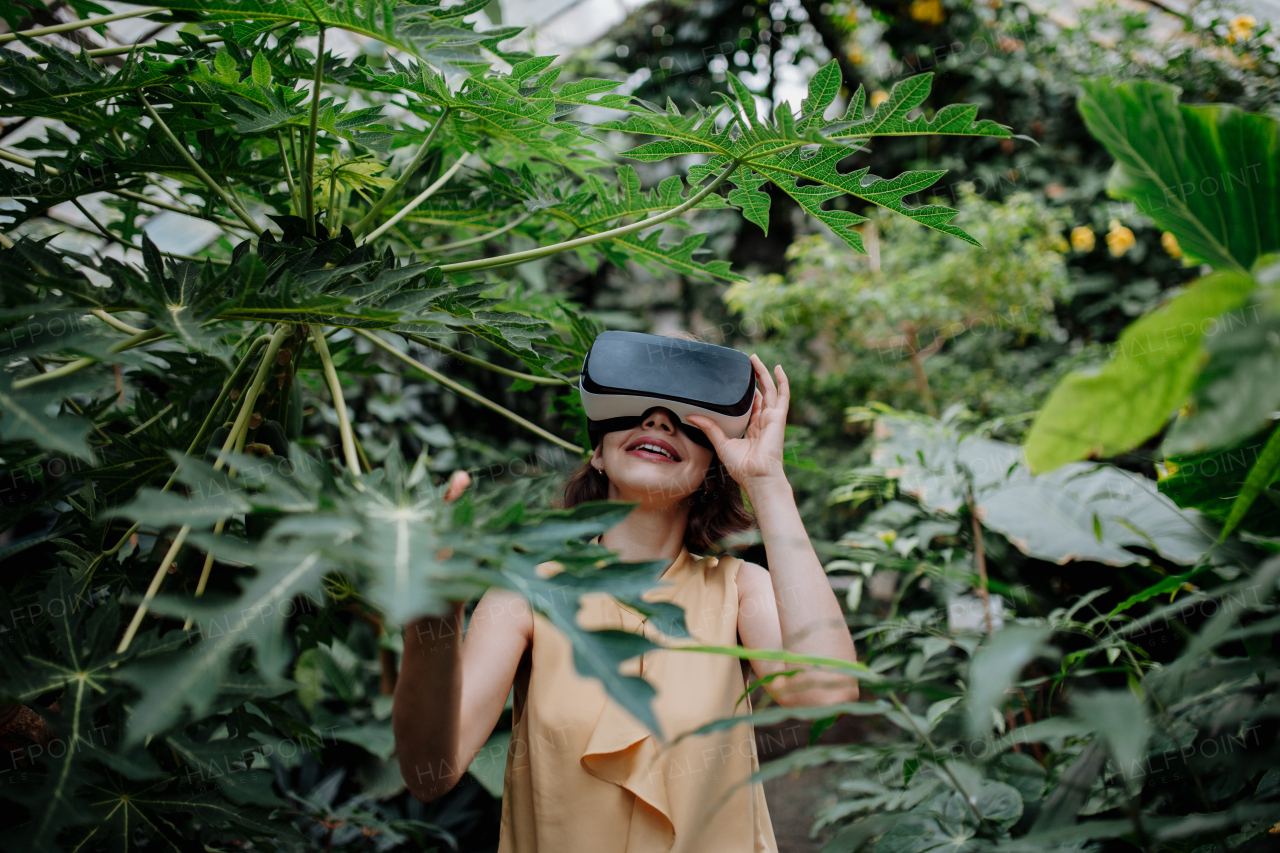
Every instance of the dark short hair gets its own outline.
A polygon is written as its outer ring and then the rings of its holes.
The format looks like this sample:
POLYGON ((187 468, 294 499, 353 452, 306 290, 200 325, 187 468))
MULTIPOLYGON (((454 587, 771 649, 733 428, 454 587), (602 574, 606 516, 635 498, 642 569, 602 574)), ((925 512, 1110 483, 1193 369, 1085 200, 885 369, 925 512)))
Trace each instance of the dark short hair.
MULTIPOLYGON (((691 504, 684 542, 690 553, 704 555, 717 549, 717 544, 727 536, 748 530, 755 526, 754 516, 747 510, 740 485, 732 478, 718 456, 713 453, 706 477, 701 487, 687 499, 691 504)), ((571 508, 581 503, 608 500, 609 479, 586 462, 569 477, 562 487, 555 505, 559 508, 571 508)))

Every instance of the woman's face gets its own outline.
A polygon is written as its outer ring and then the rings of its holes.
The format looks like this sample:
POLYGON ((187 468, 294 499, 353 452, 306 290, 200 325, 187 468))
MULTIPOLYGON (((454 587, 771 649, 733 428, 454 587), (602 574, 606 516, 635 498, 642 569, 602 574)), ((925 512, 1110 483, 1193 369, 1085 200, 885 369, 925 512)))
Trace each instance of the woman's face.
POLYGON ((604 470, 610 482, 610 499, 632 500, 653 506, 671 505, 693 494, 702 486, 713 457, 713 452, 689 439, 678 425, 677 417, 666 409, 658 408, 648 413, 639 425, 629 430, 606 433, 601 440, 591 460, 593 467, 604 470))

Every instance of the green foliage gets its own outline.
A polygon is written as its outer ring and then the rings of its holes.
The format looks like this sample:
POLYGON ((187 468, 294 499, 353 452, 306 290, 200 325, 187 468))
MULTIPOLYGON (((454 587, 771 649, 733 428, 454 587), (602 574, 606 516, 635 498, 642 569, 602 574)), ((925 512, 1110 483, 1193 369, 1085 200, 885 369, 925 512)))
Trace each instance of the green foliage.
POLYGON ((1123 453, 1163 429, 1171 413, 1184 403, 1202 366, 1201 348, 1206 322, 1243 307, 1257 285, 1248 275, 1228 271, 1216 273, 1199 281, 1169 303, 1127 327, 1114 347, 1114 357, 1094 373, 1075 373, 1060 382, 1037 417, 1027 441, 1027 454, 1034 470, 1045 471, 1082 458, 1106 458, 1123 453))
POLYGON ((895 345, 905 352, 936 341, 938 345, 980 324, 982 331, 1001 323, 1023 336, 1051 334, 1055 328, 1051 309, 1055 299, 1064 296, 1066 281, 1062 257, 1061 217, 1027 195, 1016 195, 999 205, 969 193, 961 198, 961 216, 981 245, 960 245, 898 218, 879 217, 873 222, 879 234, 876 260, 871 263, 835 249, 830 242, 816 236, 799 240, 788 253, 795 265, 786 277, 771 275, 733 286, 724 297, 731 308, 747 316, 770 318, 779 329, 800 322, 814 333, 826 332, 836 343, 850 338, 864 347, 893 346, 895 337, 906 336, 895 345), (972 275, 978 264, 985 270, 981 278, 972 275))
POLYGON ((1217 269, 1249 272, 1258 256, 1280 250, 1280 211, 1276 207, 1280 192, 1280 123, 1270 116, 1245 113, 1230 105, 1191 106, 1177 104, 1178 90, 1168 85, 1135 81, 1118 84, 1106 78, 1088 82, 1078 108, 1089 130, 1116 159, 1107 188, 1113 197, 1129 200, 1159 228, 1173 233, 1189 261, 1209 264, 1217 269), (1246 221, 1253 224, 1248 228, 1237 227, 1246 221))
MULTIPOLYGON (((880 507, 843 540, 827 571, 898 579, 887 613, 882 599, 850 598, 850 623, 866 627, 858 633, 863 685, 882 699, 839 711, 883 719, 884 725, 867 727, 858 742, 810 747, 763 766, 762 778, 816 762, 837 762, 835 801, 818 809, 817 824, 829 837, 823 851, 1075 850, 1087 843, 1128 843, 1137 836, 1174 849, 1205 850, 1261 843, 1275 819, 1275 741, 1263 722, 1276 664, 1272 647, 1280 563, 1273 559, 1247 571, 1230 551, 1122 597, 1107 587, 1094 588, 1071 602, 1042 598, 1029 565, 1018 574, 1034 588, 1010 589, 1008 568, 988 578, 975 571, 975 552, 1007 568, 1002 540, 1028 551, 1024 537, 1085 551, 1065 556, 1080 574, 1114 535, 1150 552, 1181 551, 1183 536, 1198 536, 1201 552, 1212 542, 1193 513, 1180 512, 1137 482, 1145 479, 1107 466, 1033 478, 1053 505, 1037 506, 1015 446, 961 433, 959 426, 882 412, 876 430, 875 467, 860 474, 881 477, 880 507), (982 602, 966 593, 974 585, 1001 593, 991 636, 983 636, 982 602), (974 515, 986 530, 985 547, 963 533, 974 515), (1068 501, 1090 492, 1092 477, 1100 479, 1078 512, 1068 501), (1154 527, 1151 509, 1158 506, 1166 521, 1154 527), (1080 529, 1092 512, 1098 532, 1080 529), (1118 513, 1106 506, 1119 498, 1128 505, 1118 513), (1132 479, 1127 495, 1117 480, 1132 479)), ((818 709, 775 709, 802 719, 816 719, 818 709)), ((755 712, 760 724, 768 722, 772 709, 755 712)))
MULTIPOLYGON (((1254 378, 1252 368, 1266 368, 1267 349, 1258 345, 1274 322, 1274 252, 1280 241, 1272 232, 1274 195, 1269 189, 1277 163, 1276 120, 1220 106, 1195 108, 1177 105, 1175 89, 1155 83, 1130 83, 1114 86, 1104 80, 1089 85, 1080 108, 1091 130, 1118 158, 1109 187, 1112 194, 1131 201, 1174 236, 1190 257, 1215 265, 1219 270, 1126 329, 1119 342, 1120 353, 1099 371, 1071 375, 1061 382, 1037 417, 1026 444, 1031 468, 1044 471, 1081 458, 1114 456, 1130 450, 1163 430, 1174 411, 1180 413, 1165 442, 1164 453, 1173 462, 1234 446, 1269 423, 1260 409, 1274 396, 1265 373, 1254 378), (1222 190, 1205 185, 1214 170, 1221 171, 1222 190), (1154 136, 1166 141, 1162 147, 1145 143, 1154 136), (1226 170, 1234 170, 1237 182, 1226 179, 1226 170)), ((1253 502, 1278 476, 1272 454, 1264 450, 1237 494, 1216 496, 1235 500, 1224 524, 1224 537, 1245 519, 1253 502)), ((1194 506, 1206 505, 1200 488, 1192 488, 1194 506)))
MULTIPOLYGON (((767 216, 766 180, 786 189, 856 246, 846 227, 864 217, 819 206, 839 195, 874 202, 965 241, 949 208, 903 204, 943 173, 917 170, 862 185, 867 169, 841 174, 834 165, 876 137, 1010 134, 964 105, 909 119, 930 90, 928 75, 904 81, 888 104, 866 111, 860 94, 840 121, 823 119, 842 82, 834 64, 821 71, 799 116, 781 108, 763 122, 745 88, 718 106, 681 115, 616 93, 619 82, 588 78, 563 82, 553 59, 504 51, 514 27, 477 32, 466 18, 487 4, 174 0, 144 17, 200 25, 166 43, 137 45, 116 65, 23 36, 22 51, 0 46, 0 117, 46 119, 46 133, 4 153, 0 190, 12 198, 0 247, 0 334, 8 343, 0 393, 0 461, 37 472, 34 499, 0 508, 0 527, 30 536, 2 553, 6 570, 28 562, 5 584, 6 612, 31 614, 20 648, 6 658, 0 699, 35 707, 67 748, 58 756, 24 753, 25 784, 0 790, 15 813, 3 843, 18 850, 247 844, 268 849, 447 842, 458 811, 398 812, 371 799, 400 791, 382 689, 363 662, 374 656, 394 668, 396 626, 497 586, 520 591, 572 639, 576 665, 646 725, 654 726, 649 682, 618 673, 618 664, 652 646, 635 634, 581 631, 575 620, 579 595, 604 590, 678 637, 686 632, 679 608, 642 600, 661 566, 625 564, 586 540, 616 523, 627 506, 584 506, 567 512, 538 511, 534 484, 445 507, 440 480, 476 443, 426 424, 433 410, 364 394, 412 378, 446 381, 410 347, 476 341, 519 370, 470 355, 468 363, 528 389, 568 382, 598 326, 558 300, 534 298, 483 272, 569 251, 593 269, 601 260, 699 278, 735 278, 727 261, 705 259, 701 232, 666 243, 662 226, 687 227, 683 213, 739 208, 754 222, 767 216), (127 262, 63 251, 31 235, 49 206, 106 192, 123 202, 89 223, 128 251, 127 262), (138 227, 139 209, 166 207, 219 226, 224 236, 197 258, 166 254, 138 227), (602 135, 646 137, 629 154, 639 161, 697 149, 706 161, 650 187, 600 154, 602 135), (361 751, 357 796, 341 798, 342 771, 316 781, 276 747, 300 742, 316 762, 330 740, 361 751), (339 59, 324 46, 334 29, 380 41, 388 57, 339 59), (387 440, 360 426, 399 407, 414 429, 387 440), (417 366, 403 369, 352 331, 367 332, 417 366), (629 119, 588 125, 573 118, 584 107, 629 119), (545 579, 534 567, 554 558, 567 570, 545 579), (49 474, 66 457, 74 457, 74 480, 49 474), (319 55, 299 43, 318 35, 319 55)), ((510 393, 527 418, 454 381, 449 387, 563 448, 577 448, 540 424, 542 400, 510 393)))

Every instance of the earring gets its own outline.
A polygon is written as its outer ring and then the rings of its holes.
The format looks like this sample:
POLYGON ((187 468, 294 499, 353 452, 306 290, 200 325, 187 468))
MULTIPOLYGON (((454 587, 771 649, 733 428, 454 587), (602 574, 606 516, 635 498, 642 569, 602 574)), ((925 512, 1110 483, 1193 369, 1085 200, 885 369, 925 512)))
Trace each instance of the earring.
POLYGON ((604 476, 605 474, 603 467, 599 468, 594 468, 596 467, 592 466, 593 468, 599 475, 604 476))

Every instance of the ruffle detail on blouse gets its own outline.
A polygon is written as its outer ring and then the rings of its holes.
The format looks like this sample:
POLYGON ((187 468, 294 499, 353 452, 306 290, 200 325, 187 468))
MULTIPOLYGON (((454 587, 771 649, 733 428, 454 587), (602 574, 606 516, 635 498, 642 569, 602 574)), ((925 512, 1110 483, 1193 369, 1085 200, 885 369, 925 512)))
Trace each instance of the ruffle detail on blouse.
POLYGON ((580 760, 583 768, 596 777, 619 786, 633 794, 635 800, 628 839, 627 850, 669 850, 674 843, 675 833, 665 781, 665 776, 659 763, 657 746, 649 730, 614 702, 606 700, 580 760))

